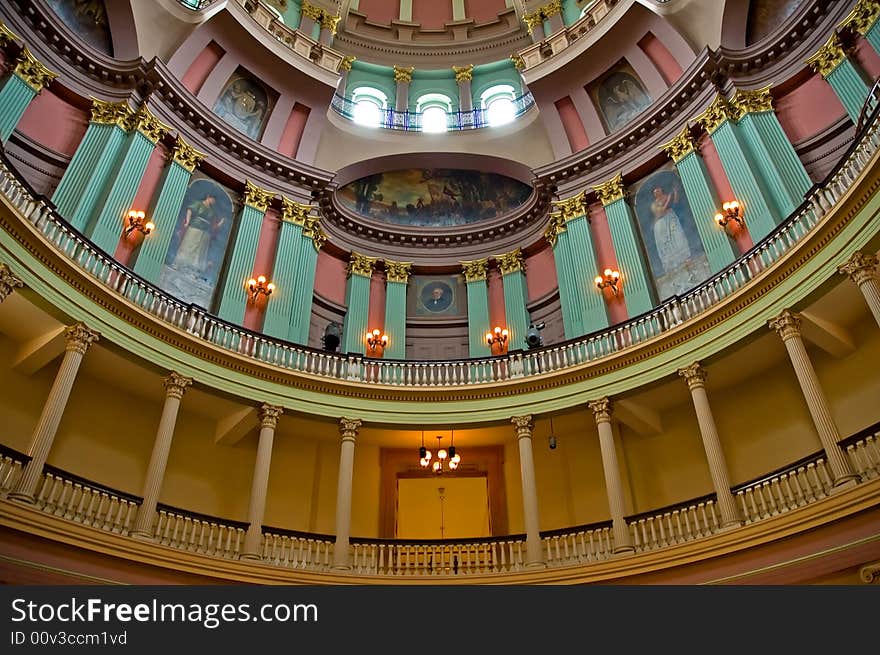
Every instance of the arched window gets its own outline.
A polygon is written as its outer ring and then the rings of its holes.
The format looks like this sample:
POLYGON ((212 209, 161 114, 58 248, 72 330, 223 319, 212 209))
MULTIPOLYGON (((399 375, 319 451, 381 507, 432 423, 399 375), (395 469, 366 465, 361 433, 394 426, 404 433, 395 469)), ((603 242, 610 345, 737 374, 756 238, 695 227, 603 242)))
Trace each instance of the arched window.
POLYGON ((351 100, 353 104, 352 119, 356 124, 369 127, 377 127, 381 124, 383 112, 387 107, 388 103, 386 94, 379 90, 371 87, 358 87, 351 92, 351 100))
POLYGON ((487 121, 490 126, 499 126, 513 121, 516 115, 515 100, 516 96, 514 86, 507 84, 499 84, 486 89, 481 95, 480 100, 481 106, 485 110, 487 121))
POLYGON ((417 98, 416 111, 421 114, 421 131, 426 132, 437 133, 446 132, 448 128, 448 115, 452 110, 452 100, 446 95, 439 93, 429 93, 417 98))

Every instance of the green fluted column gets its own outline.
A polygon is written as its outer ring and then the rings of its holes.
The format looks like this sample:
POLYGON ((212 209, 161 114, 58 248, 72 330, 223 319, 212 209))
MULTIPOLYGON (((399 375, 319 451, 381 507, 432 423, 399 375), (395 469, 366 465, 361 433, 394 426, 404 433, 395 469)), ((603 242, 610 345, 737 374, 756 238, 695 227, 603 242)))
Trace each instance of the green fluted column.
POLYGON ((300 279, 296 292, 288 336, 289 340, 302 344, 308 343, 318 253, 326 238, 320 226, 318 219, 314 217, 307 217, 303 230, 303 236, 299 243, 300 255, 300 263, 299 267, 300 279))
POLYGON ((568 219, 566 224, 570 244, 574 291, 581 313, 580 323, 583 330, 581 334, 586 334, 603 329, 609 325, 609 321, 605 302, 601 293, 596 290, 593 279, 600 270, 594 249, 587 212, 587 207, 585 203, 580 214, 568 219))
POLYGON ((159 122, 144 105, 138 113, 133 124, 133 129, 120 153, 118 166, 105 185, 105 195, 96 208, 96 217, 87 223, 85 232, 90 235, 93 243, 106 252, 112 254, 117 246, 124 226, 123 218, 131 206, 153 150, 168 128, 159 122))
POLYGON ((704 164, 697 151, 698 147, 691 135, 689 128, 685 127, 677 137, 663 147, 676 164, 696 225, 711 271, 715 273, 723 269, 735 260, 737 256, 732 242, 725 231, 716 224, 714 217, 722 207, 704 164))
POLYGON ((580 10, 577 4, 577 0, 562 0, 562 4, 561 6, 563 21, 566 26, 572 25, 574 23, 580 18, 580 10))
MULTIPOLYGON (((303 239, 302 232, 302 223, 295 222, 287 211, 282 211, 282 221, 272 273, 272 278, 276 287, 266 307, 263 332, 270 336, 287 340, 290 332, 296 293, 300 285, 300 244, 303 239)), ((285 205, 290 201, 285 198, 285 205)))
POLYGON ((490 348, 485 339, 485 335, 490 329, 487 277, 488 263, 487 259, 473 261, 461 262, 466 281, 469 343, 469 356, 473 358, 485 357, 491 354, 490 348))
POLYGON ((171 154, 171 161, 164 171, 159 193, 147 214, 157 227, 140 247, 134 266, 135 273, 150 282, 156 283, 159 279, 176 226, 178 217, 193 171, 205 155, 195 150, 178 136, 174 149, 171 154))
POLYGON ((758 242, 773 230, 781 217, 769 199, 767 189, 750 162, 750 157, 739 136, 734 121, 736 117, 734 108, 722 96, 718 97, 697 120, 704 126, 717 150, 721 162, 732 188, 743 208, 745 223, 754 241, 758 242))
POLYGON ((57 76, 36 60, 27 48, 23 48, 19 55, 15 66, 0 90, 0 142, 5 143, 11 135, 31 101, 39 94, 41 90, 57 76))
POLYGON ((527 297, 527 290, 524 269, 524 261, 520 248, 513 251, 497 257, 502 274, 503 290, 507 328, 509 332, 509 350, 518 350, 527 348, 525 337, 530 321, 529 313, 526 307, 527 297))
POLYGON ((53 202, 63 217, 79 230, 83 230, 90 217, 116 161, 119 148, 125 137, 133 113, 126 102, 108 103, 93 98, 91 121, 84 136, 52 197, 53 202))
POLYGON ((637 235, 632 212, 626 201, 621 173, 617 177, 595 188, 605 210, 622 279, 622 288, 629 318, 650 311, 655 305, 655 294, 644 252, 637 235))
POLYGON ((385 357, 391 359, 406 359, 406 297, 408 281, 412 264, 408 262, 396 262, 386 261, 386 300, 384 326, 389 339, 389 344, 385 350, 385 357))
POLYGON ((753 156, 751 161, 767 182, 768 190, 773 196, 782 216, 788 216, 802 204, 805 195, 813 184, 773 110, 769 86, 755 91, 737 91, 732 102, 740 117, 738 125, 753 156))
POLYGON ((551 216, 551 220, 545 233, 545 237, 553 249, 564 329, 566 339, 571 339, 584 334, 583 326, 581 318, 580 304, 577 299, 574 283, 575 276, 572 264, 571 244, 561 212, 553 212, 551 216))
POLYGON ((829 83, 843 105, 852 122, 856 124, 870 89, 867 81, 861 69, 847 54, 836 31, 815 55, 806 62, 829 83))
POLYGON ((344 322, 341 349, 341 353, 366 353, 365 335, 368 328, 368 322, 370 289, 373 266, 377 259, 352 252, 348 270, 349 275, 346 290, 346 298, 347 310, 344 322))
POLYGON ((245 203, 241 213, 235 240, 232 249, 232 257, 225 276, 222 295, 218 312, 220 318, 236 324, 241 324, 244 318, 247 300, 245 284, 252 272, 263 219, 274 194, 258 187, 246 180, 245 203))
POLYGON ((880 21, 875 19, 870 28, 865 31, 864 36, 865 38, 878 54, 880 54, 880 21))

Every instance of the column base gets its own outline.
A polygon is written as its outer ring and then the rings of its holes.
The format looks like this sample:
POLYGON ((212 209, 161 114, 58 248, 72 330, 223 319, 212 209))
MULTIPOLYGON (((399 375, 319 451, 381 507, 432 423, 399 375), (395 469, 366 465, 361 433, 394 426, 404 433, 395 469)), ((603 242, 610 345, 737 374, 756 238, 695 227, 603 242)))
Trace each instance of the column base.
POLYGON ((240 560, 261 561, 262 557, 258 554, 254 553, 242 553, 239 557, 240 560))
POLYGON ((7 498, 12 501, 24 504, 33 505, 35 504, 35 499, 33 495, 22 492, 13 491, 8 494, 7 498))
POLYGON ((144 531, 138 530, 132 530, 129 535, 132 538, 141 541, 155 542, 155 538, 153 534, 144 531))
POLYGON ((833 486, 830 491, 831 494, 836 494, 853 488, 858 485, 860 478, 857 474, 850 474, 837 479, 834 481, 833 486))
POLYGON ((351 565, 335 564, 331 566, 331 571, 342 572, 350 572, 352 569, 351 565))
POLYGON ((623 546, 625 547, 616 548, 612 549, 612 557, 616 558, 629 556, 635 554, 635 549, 631 546, 623 546))
POLYGON ((534 561, 525 563, 525 568, 530 569, 543 569, 547 568, 547 563, 542 560, 540 561, 534 561))
POLYGON ((742 526, 742 520, 736 520, 727 523, 723 523, 719 528, 715 534, 722 533, 737 529, 742 526))

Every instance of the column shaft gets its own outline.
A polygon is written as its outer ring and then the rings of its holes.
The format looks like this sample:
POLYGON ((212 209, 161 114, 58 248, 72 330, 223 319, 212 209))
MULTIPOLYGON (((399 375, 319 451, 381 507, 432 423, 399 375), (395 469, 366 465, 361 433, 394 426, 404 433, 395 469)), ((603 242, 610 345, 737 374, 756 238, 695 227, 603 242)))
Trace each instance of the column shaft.
POLYGON ((853 123, 857 123, 869 91, 869 87, 856 65, 850 58, 846 57, 832 70, 825 77, 826 81, 831 85, 853 123))
POLYGON ((366 345, 364 340, 364 336, 368 328, 369 303, 370 291, 370 277, 353 272, 349 277, 346 292, 347 313, 344 320, 341 353, 356 353, 365 354, 366 345))
POLYGON ((505 312, 509 334, 510 350, 526 349, 525 337, 530 322, 530 318, 526 306, 527 293, 524 273, 521 268, 503 274, 502 278, 505 312))
POLYGON ((349 545, 351 514, 351 504, 355 442, 357 434, 357 430, 361 424, 360 420, 341 419, 340 428, 342 433, 337 491, 336 518, 336 537, 333 556, 333 567, 337 569, 350 569, 349 545))
POLYGON ((261 557, 260 550, 262 538, 262 525, 264 521, 265 508, 273 445, 277 420, 281 413, 281 408, 269 405, 264 405, 261 409, 261 426, 253 475, 251 493, 249 501, 248 518, 249 526, 246 534, 241 556, 244 559, 257 559, 261 557))
POLYGON ((611 421, 611 403, 606 397, 588 404, 594 415, 597 424, 607 496, 612 520, 612 531, 614 540, 613 553, 631 553, 633 549, 629 528, 624 517, 624 511, 625 504, 611 421))
POLYGON ((468 312, 469 351, 469 356, 473 358, 489 356, 490 351, 485 339, 485 335, 490 329, 488 302, 488 290, 486 278, 469 280, 466 284, 468 312))
POLYGON ((0 142, 5 144, 11 135, 31 101, 36 97, 37 91, 16 74, 10 74, 0 90, 0 142))
POLYGON ((65 216, 74 227, 82 232, 86 232, 93 216, 94 211, 106 189, 106 184, 117 164, 120 150, 127 134, 119 125, 101 125, 109 130, 102 142, 102 146, 93 161, 89 170, 79 172, 85 176, 85 183, 74 209, 69 216, 65 216))
POLYGON ((85 133, 52 196, 52 200, 60 214, 67 220, 71 219, 92 176, 96 165, 101 154, 104 150, 114 130, 119 129, 112 125, 94 122, 90 122, 85 133))
POLYGON ((288 339, 296 343, 307 344, 309 335, 319 243, 314 237, 305 234, 298 244, 300 253, 299 270, 300 279, 296 287, 296 291, 288 335, 288 339))
POLYGON ((578 336, 598 331, 608 327, 609 323, 605 301, 594 285, 593 279, 600 270, 593 243, 588 218, 584 215, 567 220, 566 227, 570 242, 571 264, 574 276, 573 285, 574 291, 573 295, 580 307, 580 323, 582 331, 578 336))
POLYGON ((269 336, 286 339, 290 336, 295 298, 301 284, 300 265, 300 243, 302 239, 302 226, 285 219, 281 222, 279 238, 272 273, 272 281, 277 285, 266 307, 266 311, 263 332, 269 336))
POLYGON ((653 286, 643 252, 635 229, 632 211, 622 197, 604 206, 621 275, 623 293, 628 315, 634 317, 649 311, 655 306, 653 286))
POLYGON ((526 534, 526 559, 525 566, 530 567, 540 567, 545 566, 543 551, 539 527, 539 512, 531 437, 532 429, 531 415, 512 419, 515 424, 519 450, 523 505, 524 522, 526 534))
POLYGON ((239 325, 243 321, 247 300, 245 284, 253 269, 260 232, 266 209, 266 205, 258 206, 245 204, 241 212, 238 228, 232 248, 232 257, 226 273, 218 315, 223 319, 239 325))
POLYGON ((581 311, 580 292, 576 284, 574 270, 572 263, 571 245, 568 233, 565 231, 558 234, 553 249, 554 259, 556 268, 561 307, 563 318, 563 323, 566 339, 572 339, 584 334, 581 311))
POLYGON ((386 333, 389 337, 389 344, 384 353, 387 359, 405 359, 406 355, 406 303, 407 281, 388 279, 386 286, 386 301, 384 325, 386 333))

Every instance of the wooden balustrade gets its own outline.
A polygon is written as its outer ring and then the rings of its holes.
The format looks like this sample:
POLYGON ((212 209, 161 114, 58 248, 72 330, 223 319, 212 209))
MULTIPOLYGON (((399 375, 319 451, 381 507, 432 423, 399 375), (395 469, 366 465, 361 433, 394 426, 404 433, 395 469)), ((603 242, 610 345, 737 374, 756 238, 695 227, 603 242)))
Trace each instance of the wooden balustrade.
POLYGON ((238 557, 243 543, 247 525, 216 518, 200 516, 192 513, 159 506, 153 532, 155 541, 162 545, 177 549, 215 557, 234 559, 238 557))

